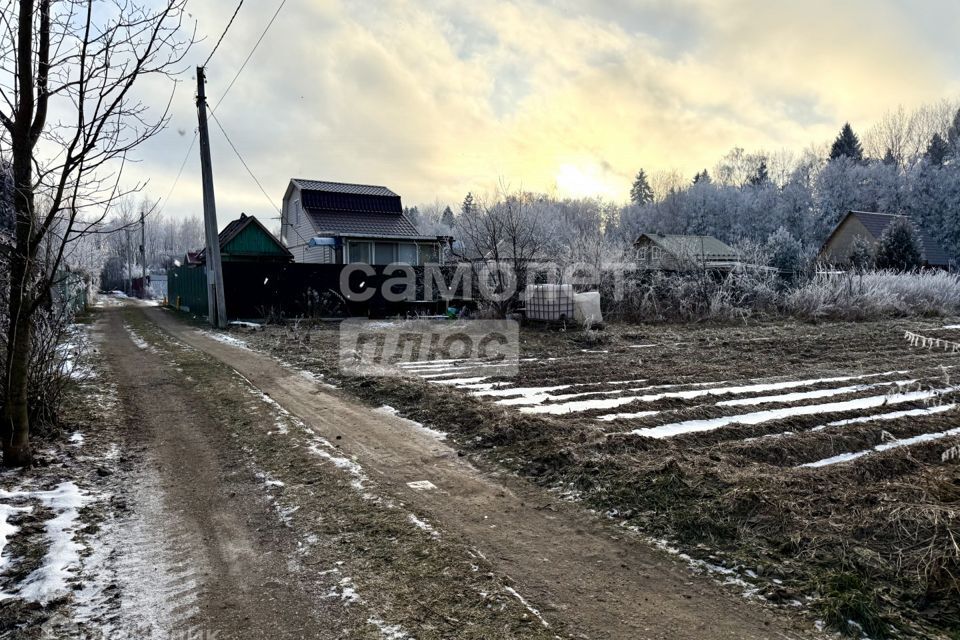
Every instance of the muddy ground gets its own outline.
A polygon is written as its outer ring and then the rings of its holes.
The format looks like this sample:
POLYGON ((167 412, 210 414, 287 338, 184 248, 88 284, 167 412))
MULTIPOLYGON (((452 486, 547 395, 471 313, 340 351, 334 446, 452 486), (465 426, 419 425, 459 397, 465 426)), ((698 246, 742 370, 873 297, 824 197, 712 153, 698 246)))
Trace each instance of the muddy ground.
POLYGON ((406 417, 443 432, 479 467, 509 470, 608 515, 615 522, 692 556, 694 562, 753 597, 807 614, 818 622, 857 636, 960 637, 960 469, 951 449, 960 443, 956 435, 870 453, 855 460, 813 468, 800 465, 958 427, 956 352, 950 344, 960 341, 960 331, 935 319, 850 323, 765 322, 738 326, 612 326, 601 332, 523 329, 520 376, 474 381, 483 371, 439 368, 431 378, 356 378, 339 375, 336 325, 302 323, 260 330, 236 329, 230 334, 376 406, 389 404, 406 417), (802 381, 781 390, 738 392, 713 396, 641 398, 611 407, 563 409, 565 403, 627 397, 631 393, 608 386, 625 380, 638 396, 723 386, 802 381), (663 438, 644 436, 665 425, 777 409, 787 409, 784 417, 663 438), (523 387, 573 386, 548 392, 534 404, 498 404, 504 397, 476 395, 490 386, 523 387), (925 346, 906 339, 907 331, 942 340, 925 346), (777 396, 756 404, 722 405, 745 397, 777 396), (855 402, 881 395, 894 399, 861 408, 855 402), (821 411, 815 405, 850 401, 855 404, 821 411), (655 410, 655 415, 616 418, 613 414, 635 414, 655 410), (862 421, 835 426, 828 423, 874 416, 862 421), (902 411, 912 415, 874 417, 902 411))

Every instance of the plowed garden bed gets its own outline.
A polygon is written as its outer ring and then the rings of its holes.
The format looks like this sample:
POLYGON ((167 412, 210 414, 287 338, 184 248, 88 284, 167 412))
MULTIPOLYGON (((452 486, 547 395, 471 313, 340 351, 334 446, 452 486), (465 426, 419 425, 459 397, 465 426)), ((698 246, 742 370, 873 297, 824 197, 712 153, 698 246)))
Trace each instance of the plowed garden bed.
POLYGON ((479 462, 499 464, 605 513, 630 529, 683 553, 755 597, 807 610, 826 625, 854 634, 958 637, 960 633, 960 454, 960 354, 952 345, 960 340, 960 329, 939 320, 902 320, 851 324, 766 323, 753 326, 613 326, 600 333, 523 329, 520 375, 513 378, 489 378, 477 362, 410 363, 408 378, 347 378, 337 372, 337 325, 277 327, 240 336, 251 346, 268 352, 376 405, 390 405, 406 417, 447 434, 479 462), (907 331, 931 340, 908 339, 907 331))

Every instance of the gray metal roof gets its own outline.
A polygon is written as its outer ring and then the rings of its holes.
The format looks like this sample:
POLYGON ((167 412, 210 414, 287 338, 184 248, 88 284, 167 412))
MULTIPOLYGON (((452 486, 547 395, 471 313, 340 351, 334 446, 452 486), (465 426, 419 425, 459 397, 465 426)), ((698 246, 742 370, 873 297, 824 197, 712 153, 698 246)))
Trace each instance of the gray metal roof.
POLYGON ((348 236, 354 234, 368 236, 420 238, 421 235, 403 213, 390 213, 359 211, 333 211, 329 212, 315 209, 306 209, 307 213, 312 219, 317 236, 327 234, 348 236))
MULTIPOLYGON (((851 211, 847 214, 854 217, 878 240, 889 225, 897 218, 910 218, 904 215, 857 211, 851 211)), ((937 241, 918 225, 914 224, 921 246, 924 260, 930 265, 949 266, 949 257, 937 241)))
POLYGON ((733 248, 712 236, 698 235, 666 235, 652 233, 640 235, 635 244, 640 245, 644 239, 659 247, 671 255, 680 258, 689 258, 698 260, 717 261, 737 261, 740 257, 738 252, 733 248))
POLYGON ((321 181, 306 179, 293 178, 291 181, 301 189, 358 195, 397 197, 398 195, 385 186, 369 185, 345 183, 328 181, 321 181))

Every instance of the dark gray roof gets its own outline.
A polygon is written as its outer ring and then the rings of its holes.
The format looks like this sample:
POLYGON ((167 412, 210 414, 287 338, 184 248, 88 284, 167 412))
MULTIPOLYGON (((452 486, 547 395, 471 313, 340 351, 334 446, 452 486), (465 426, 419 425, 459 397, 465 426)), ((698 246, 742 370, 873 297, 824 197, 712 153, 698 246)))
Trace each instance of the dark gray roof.
MULTIPOLYGON (((897 218, 909 218, 903 215, 872 212, 850 211, 847 215, 856 217, 871 234, 878 240, 886 228, 897 218)), ((937 241, 918 225, 914 224, 920 241, 924 259, 928 264, 938 266, 949 266, 949 257, 937 241)))
POLYGON ((327 181, 321 181, 295 178, 291 181, 303 190, 312 190, 346 194, 376 196, 397 197, 399 196, 388 188, 383 186, 355 184, 327 181))
POLYGON ((317 235, 405 237, 414 238, 422 237, 403 212, 400 196, 384 186, 363 185, 299 179, 291 181, 300 188, 302 206, 313 222, 317 235))
POLYGON ((394 213, 355 211, 328 211, 313 209, 307 209, 318 235, 328 234, 346 236, 353 234, 376 236, 421 237, 416 229, 403 213, 394 213))

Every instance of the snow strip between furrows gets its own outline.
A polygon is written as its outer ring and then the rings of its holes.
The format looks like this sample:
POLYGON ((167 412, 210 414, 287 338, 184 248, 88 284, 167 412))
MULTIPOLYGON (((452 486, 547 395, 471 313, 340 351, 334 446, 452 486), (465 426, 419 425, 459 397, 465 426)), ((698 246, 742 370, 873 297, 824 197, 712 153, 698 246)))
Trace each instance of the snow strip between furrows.
POLYGON ((904 372, 885 372, 881 373, 827 378, 797 380, 736 386, 695 389, 690 390, 614 398, 568 402, 549 405, 519 408, 522 413, 559 415, 596 409, 609 409, 636 402, 652 402, 669 398, 690 399, 712 395, 739 394, 755 393, 807 386, 824 383, 843 382, 904 372))
POLYGON ((897 448, 906 447, 925 442, 929 442, 956 435, 960 435, 960 426, 943 432, 921 434, 910 438, 898 439, 882 443, 864 451, 842 453, 831 457, 800 465, 798 467, 816 468, 851 461, 870 454, 897 448))
POLYGON ((667 438, 690 433, 709 431, 733 424, 755 425, 770 421, 791 417, 858 410, 930 399, 946 393, 958 390, 960 386, 941 389, 886 395, 880 395, 830 403, 783 408, 707 419, 698 419, 633 430, 629 434, 655 438, 667 438))

